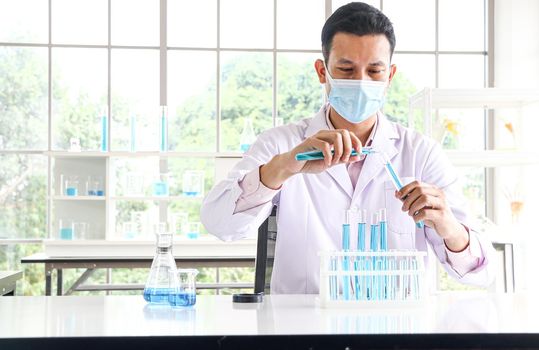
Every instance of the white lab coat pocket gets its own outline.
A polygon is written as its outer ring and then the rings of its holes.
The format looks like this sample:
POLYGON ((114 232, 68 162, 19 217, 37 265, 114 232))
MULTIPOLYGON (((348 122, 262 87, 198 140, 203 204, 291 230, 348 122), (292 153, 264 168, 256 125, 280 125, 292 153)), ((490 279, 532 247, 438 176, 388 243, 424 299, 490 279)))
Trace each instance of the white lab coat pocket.
MULTIPOLYGON (((395 192, 395 187, 391 181, 384 181, 385 197, 385 203, 387 211, 388 230, 390 235, 391 233, 401 235, 407 234, 410 237, 396 237, 397 240, 411 240, 404 245, 411 243, 412 235, 415 234, 415 224, 412 218, 407 213, 402 211, 402 201, 396 198, 394 194, 395 192)), ((404 177, 400 179, 405 185, 415 180, 413 177, 404 177)), ((394 248, 404 248, 406 247, 401 247, 398 241, 396 242, 399 246, 394 248)))

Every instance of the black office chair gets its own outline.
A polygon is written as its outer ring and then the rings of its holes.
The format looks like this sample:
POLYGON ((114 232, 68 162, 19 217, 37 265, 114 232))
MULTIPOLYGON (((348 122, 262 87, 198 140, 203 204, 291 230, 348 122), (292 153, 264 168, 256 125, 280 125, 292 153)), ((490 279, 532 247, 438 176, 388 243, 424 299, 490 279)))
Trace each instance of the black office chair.
POLYGON ((255 263, 255 277, 254 292, 257 293, 264 292, 269 295, 270 289, 270 283, 273 266, 274 255, 276 238, 277 238, 277 224, 276 219, 277 211, 277 207, 274 206, 270 215, 261 225, 258 230, 257 247, 257 253, 255 263))

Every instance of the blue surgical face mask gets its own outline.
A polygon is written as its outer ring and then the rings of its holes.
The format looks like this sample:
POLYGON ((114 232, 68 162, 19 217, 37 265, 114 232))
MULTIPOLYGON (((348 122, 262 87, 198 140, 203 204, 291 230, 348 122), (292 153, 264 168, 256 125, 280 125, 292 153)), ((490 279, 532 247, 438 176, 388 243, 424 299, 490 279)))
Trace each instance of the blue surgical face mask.
POLYGON ((330 90, 328 98, 330 105, 334 108, 336 112, 348 121, 352 123, 359 123, 365 120, 381 109, 385 101, 386 82, 362 80, 344 79, 333 79, 330 74, 326 65, 326 77, 330 86, 330 90))

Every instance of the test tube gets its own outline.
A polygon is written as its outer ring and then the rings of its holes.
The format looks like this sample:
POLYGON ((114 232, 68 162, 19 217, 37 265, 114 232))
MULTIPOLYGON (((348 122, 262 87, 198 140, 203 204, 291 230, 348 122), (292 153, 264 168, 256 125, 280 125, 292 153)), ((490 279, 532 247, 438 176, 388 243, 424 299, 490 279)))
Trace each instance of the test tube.
MULTIPOLYGON (((330 296, 331 300, 337 300, 337 290, 338 286, 337 281, 337 276, 335 275, 331 275, 330 278, 330 296)), ((331 256, 330 259, 330 271, 332 272, 336 272, 337 270, 337 257, 335 256, 331 256)))
MULTIPOLYGON (((383 208, 379 210, 379 221, 380 251, 387 252, 387 215, 386 210, 387 209, 383 208)), ((384 299, 386 299, 388 293, 387 288, 388 276, 381 276, 379 280, 380 286, 379 291, 382 295, 380 296, 384 299)), ((380 266, 382 270, 387 270, 388 266, 386 265, 388 264, 387 257, 382 257, 379 262, 380 266)))
MULTIPOLYGON (((379 243, 378 228, 378 213, 374 212, 376 213, 372 213, 370 231, 370 252, 376 252, 379 250, 378 241, 379 243)), ((370 276, 369 284, 371 288, 370 289, 370 296, 372 300, 377 299, 377 290, 376 285, 377 287, 378 276, 370 276)), ((374 256, 372 256, 372 260, 371 265, 373 271, 377 270, 377 263, 378 259, 374 256)))
MULTIPOLYGON (((345 222, 342 228, 342 249, 344 252, 348 252, 350 248, 350 222, 351 210, 345 210, 345 222)), ((349 275, 344 275, 342 280, 343 284, 343 296, 344 300, 350 300, 350 286, 349 275)), ((350 271, 349 262, 349 257, 343 255, 343 260, 342 264, 343 268, 343 271, 350 271)))
POLYGON ((101 116, 101 146, 101 151, 105 153, 108 149, 108 119, 107 115, 108 107, 104 107, 102 111, 101 116))
POLYGON ((165 153, 168 149, 168 125, 167 110, 167 106, 161 106, 160 109, 161 113, 160 120, 160 151, 165 153))
MULTIPOLYGON (((361 252, 365 252, 365 232, 367 215, 366 210, 363 209, 358 211, 358 229, 357 250, 361 252)), ((361 276, 361 284, 360 281, 360 276, 355 275, 355 283, 356 299, 364 299, 365 280, 365 276, 361 276)), ((363 257, 356 257, 356 260, 354 262, 354 267, 355 271, 359 271, 363 269, 364 261, 363 257)))

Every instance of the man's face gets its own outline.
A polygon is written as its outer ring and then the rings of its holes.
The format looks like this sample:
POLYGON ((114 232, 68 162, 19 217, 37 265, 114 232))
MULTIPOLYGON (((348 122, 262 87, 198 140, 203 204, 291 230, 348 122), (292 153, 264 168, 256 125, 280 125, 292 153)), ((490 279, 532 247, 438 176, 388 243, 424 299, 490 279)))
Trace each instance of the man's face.
MULTIPOLYGON (((337 33, 333 38, 332 46, 330 49, 329 57, 327 65, 331 75, 334 79, 351 79, 381 81, 385 81, 389 84, 397 68, 389 63, 391 54, 389 40, 383 35, 366 35, 362 36, 346 33, 337 33)), ((317 72, 321 83, 326 83, 325 71, 323 63, 320 59, 316 64, 317 72)))

